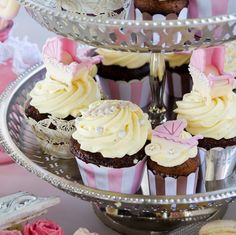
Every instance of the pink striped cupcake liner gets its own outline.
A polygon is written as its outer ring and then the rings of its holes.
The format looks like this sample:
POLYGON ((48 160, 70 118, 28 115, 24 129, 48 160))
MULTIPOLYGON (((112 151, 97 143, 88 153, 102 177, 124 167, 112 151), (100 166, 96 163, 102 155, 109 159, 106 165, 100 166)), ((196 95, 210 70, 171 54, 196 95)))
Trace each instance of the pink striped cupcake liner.
POLYGON ((114 80, 104 78, 100 76, 97 76, 97 80, 103 92, 109 99, 128 100, 138 105, 142 108, 150 104, 151 98, 151 93, 149 81, 149 76, 147 76, 140 80, 132 80, 128 82, 126 81, 112 81, 114 80))
POLYGON ((217 15, 221 15, 225 14, 234 13, 236 12, 236 7, 235 0, 207 0, 209 1, 203 0, 191 0, 190 2, 189 0, 188 14, 188 18, 203 18, 212 16, 217 15))
POLYGON ((196 171, 187 176, 180 176, 176 178, 170 177, 166 177, 159 175, 154 175, 152 171, 148 170, 149 191, 151 195, 163 195, 167 196, 184 195, 188 195, 193 194, 196 192, 199 167, 196 171))
POLYGON ((77 163, 79 167, 80 173, 83 181, 85 185, 94 188, 102 190, 117 192, 130 194, 134 194, 139 190, 141 183, 145 166, 145 159, 139 162, 135 165, 131 167, 123 168, 112 168, 100 166, 100 167, 94 164, 88 163, 88 164, 84 162, 78 158, 76 158, 77 163))

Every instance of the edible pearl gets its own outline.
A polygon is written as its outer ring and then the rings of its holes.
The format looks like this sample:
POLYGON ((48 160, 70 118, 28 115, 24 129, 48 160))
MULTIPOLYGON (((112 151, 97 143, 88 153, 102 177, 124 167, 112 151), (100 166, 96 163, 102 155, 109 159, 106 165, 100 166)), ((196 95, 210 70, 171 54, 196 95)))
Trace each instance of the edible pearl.
POLYGON ((126 132, 122 130, 123 131, 119 131, 118 134, 119 139, 120 138, 124 138, 126 136, 126 132))
POLYGON ((97 127, 96 129, 96 133, 100 135, 103 133, 104 129, 103 127, 97 127))
POLYGON ((160 146, 156 144, 154 145, 155 144, 151 144, 147 146, 147 150, 152 151, 156 150, 160 150, 160 146))
POLYGON ((139 119, 139 123, 141 126, 145 124, 145 120, 143 119, 139 119))
POLYGON ((172 155, 175 153, 175 150, 173 149, 171 149, 167 152, 172 155))

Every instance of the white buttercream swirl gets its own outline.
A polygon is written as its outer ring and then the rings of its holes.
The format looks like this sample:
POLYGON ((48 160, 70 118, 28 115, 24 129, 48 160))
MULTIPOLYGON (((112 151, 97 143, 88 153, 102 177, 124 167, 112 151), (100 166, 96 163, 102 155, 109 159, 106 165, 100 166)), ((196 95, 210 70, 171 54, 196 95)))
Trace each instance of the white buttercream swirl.
POLYGON ((126 67, 130 69, 140 68, 141 67, 147 63, 150 63, 150 53, 138 53, 124 52, 111 50, 99 48, 96 51, 97 53, 103 57, 102 62, 103 64, 107 66, 112 65, 117 65, 122 67, 126 67))
POLYGON ((179 67, 185 64, 189 64, 191 55, 191 53, 168 53, 163 56, 165 56, 165 60, 168 62, 170 67, 172 68, 179 67))
POLYGON ((177 108, 175 111, 178 115, 178 119, 185 119, 187 122, 187 131, 194 135, 199 134, 203 135, 205 137, 212 138, 218 140, 223 138, 228 139, 232 138, 236 136, 236 94, 232 92, 230 95, 223 97, 217 97, 207 101, 204 97, 197 92, 193 90, 191 93, 184 95, 183 100, 178 102, 177 103, 177 108))
POLYGON ((38 82, 30 93, 31 100, 30 104, 39 110, 40 113, 48 113, 58 118, 64 118, 70 115, 74 117, 80 115, 81 111, 88 107, 88 105, 97 100, 101 99, 100 91, 95 81, 89 74, 86 78, 81 74, 82 78, 74 81, 69 85, 65 83, 53 79, 48 73, 45 79, 38 82))
MULTIPOLYGON (((185 144, 179 143, 163 138, 158 137, 153 135, 151 143, 145 147, 145 153, 150 157, 152 161, 156 162, 160 165, 166 167, 172 167, 180 165, 187 161, 189 158, 193 158, 197 156, 197 146, 193 146, 185 144)), ((188 133, 184 131, 178 136, 182 139, 190 139, 192 136, 188 133)))
POLYGON ((133 155, 143 148, 151 132, 151 125, 148 118, 138 106, 128 101, 108 100, 103 101, 98 101, 90 105, 88 110, 82 114, 81 118, 76 119, 76 130, 73 134, 73 138, 77 140, 80 144, 80 148, 86 151, 93 152, 99 152, 106 158, 114 158, 116 157, 121 158, 127 155, 133 155))

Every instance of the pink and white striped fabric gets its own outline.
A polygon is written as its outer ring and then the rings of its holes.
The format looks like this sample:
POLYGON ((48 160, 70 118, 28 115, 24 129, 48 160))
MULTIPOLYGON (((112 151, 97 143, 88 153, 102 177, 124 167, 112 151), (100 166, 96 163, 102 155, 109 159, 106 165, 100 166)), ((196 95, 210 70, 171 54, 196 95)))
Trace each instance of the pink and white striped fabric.
POLYGON ((236 4, 235 0, 191 0, 190 2, 189 0, 188 14, 188 18, 203 18, 218 15, 222 15, 236 12, 236 4))
POLYGON ((163 195, 168 196, 183 195, 187 195, 194 194, 196 191, 198 176, 198 168, 197 171, 187 176, 181 176, 177 178, 169 177, 163 177, 159 175, 155 175, 151 172, 153 171, 148 170, 149 190, 151 195, 163 195))
POLYGON ((138 105, 142 108, 146 106, 150 103, 151 98, 151 94, 149 80, 149 76, 144 77, 142 80, 132 80, 128 82, 124 81, 115 81, 97 76, 97 80, 103 91, 106 96, 110 99, 128 100, 138 105))
POLYGON ((141 183, 145 166, 145 159, 139 162, 135 165, 131 167, 123 168, 118 168, 100 167, 94 164, 86 163, 81 160, 76 158, 77 163, 79 167, 81 176, 83 181, 85 185, 94 188, 109 191, 124 193, 131 194, 135 193, 139 190, 141 183))

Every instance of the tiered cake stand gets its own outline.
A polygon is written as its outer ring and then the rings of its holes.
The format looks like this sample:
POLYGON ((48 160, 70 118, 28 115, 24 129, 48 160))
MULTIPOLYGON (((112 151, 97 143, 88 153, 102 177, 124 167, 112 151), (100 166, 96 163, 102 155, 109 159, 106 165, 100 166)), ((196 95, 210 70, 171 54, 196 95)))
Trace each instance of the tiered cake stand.
MULTIPOLYGON (((130 235, 147 234, 196 234, 201 226, 209 220, 222 217, 228 204, 236 197, 236 172, 227 172, 228 167, 224 168, 228 177, 223 180, 204 181, 204 168, 200 172, 197 193, 193 195, 181 196, 148 196, 147 177, 144 177, 140 191, 136 194, 130 195, 92 189, 83 185, 75 160, 60 160, 42 153, 33 134, 24 117, 23 107, 29 92, 37 81, 43 79, 45 75, 45 69, 43 65, 37 65, 13 83, 0 98, 0 140, 7 151, 15 160, 19 164, 56 187, 82 199, 92 202, 96 213, 105 224, 122 233, 130 235)), ((151 76, 151 84, 154 94, 156 88, 160 90, 161 81, 152 74, 159 59, 160 53, 187 50, 202 46, 211 46, 236 39, 236 14, 201 19, 174 21, 165 21, 161 22, 102 19, 69 13, 59 8, 55 0, 18 0, 21 4, 25 6, 29 14, 43 26, 58 34, 96 46, 101 47, 127 51, 152 52, 151 76), (158 36, 158 40, 153 40, 154 35, 158 36)), ((159 122, 164 120, 161 116, 159 100, 155 99, 150 109, 153 114, 159 114, 159 122)))

